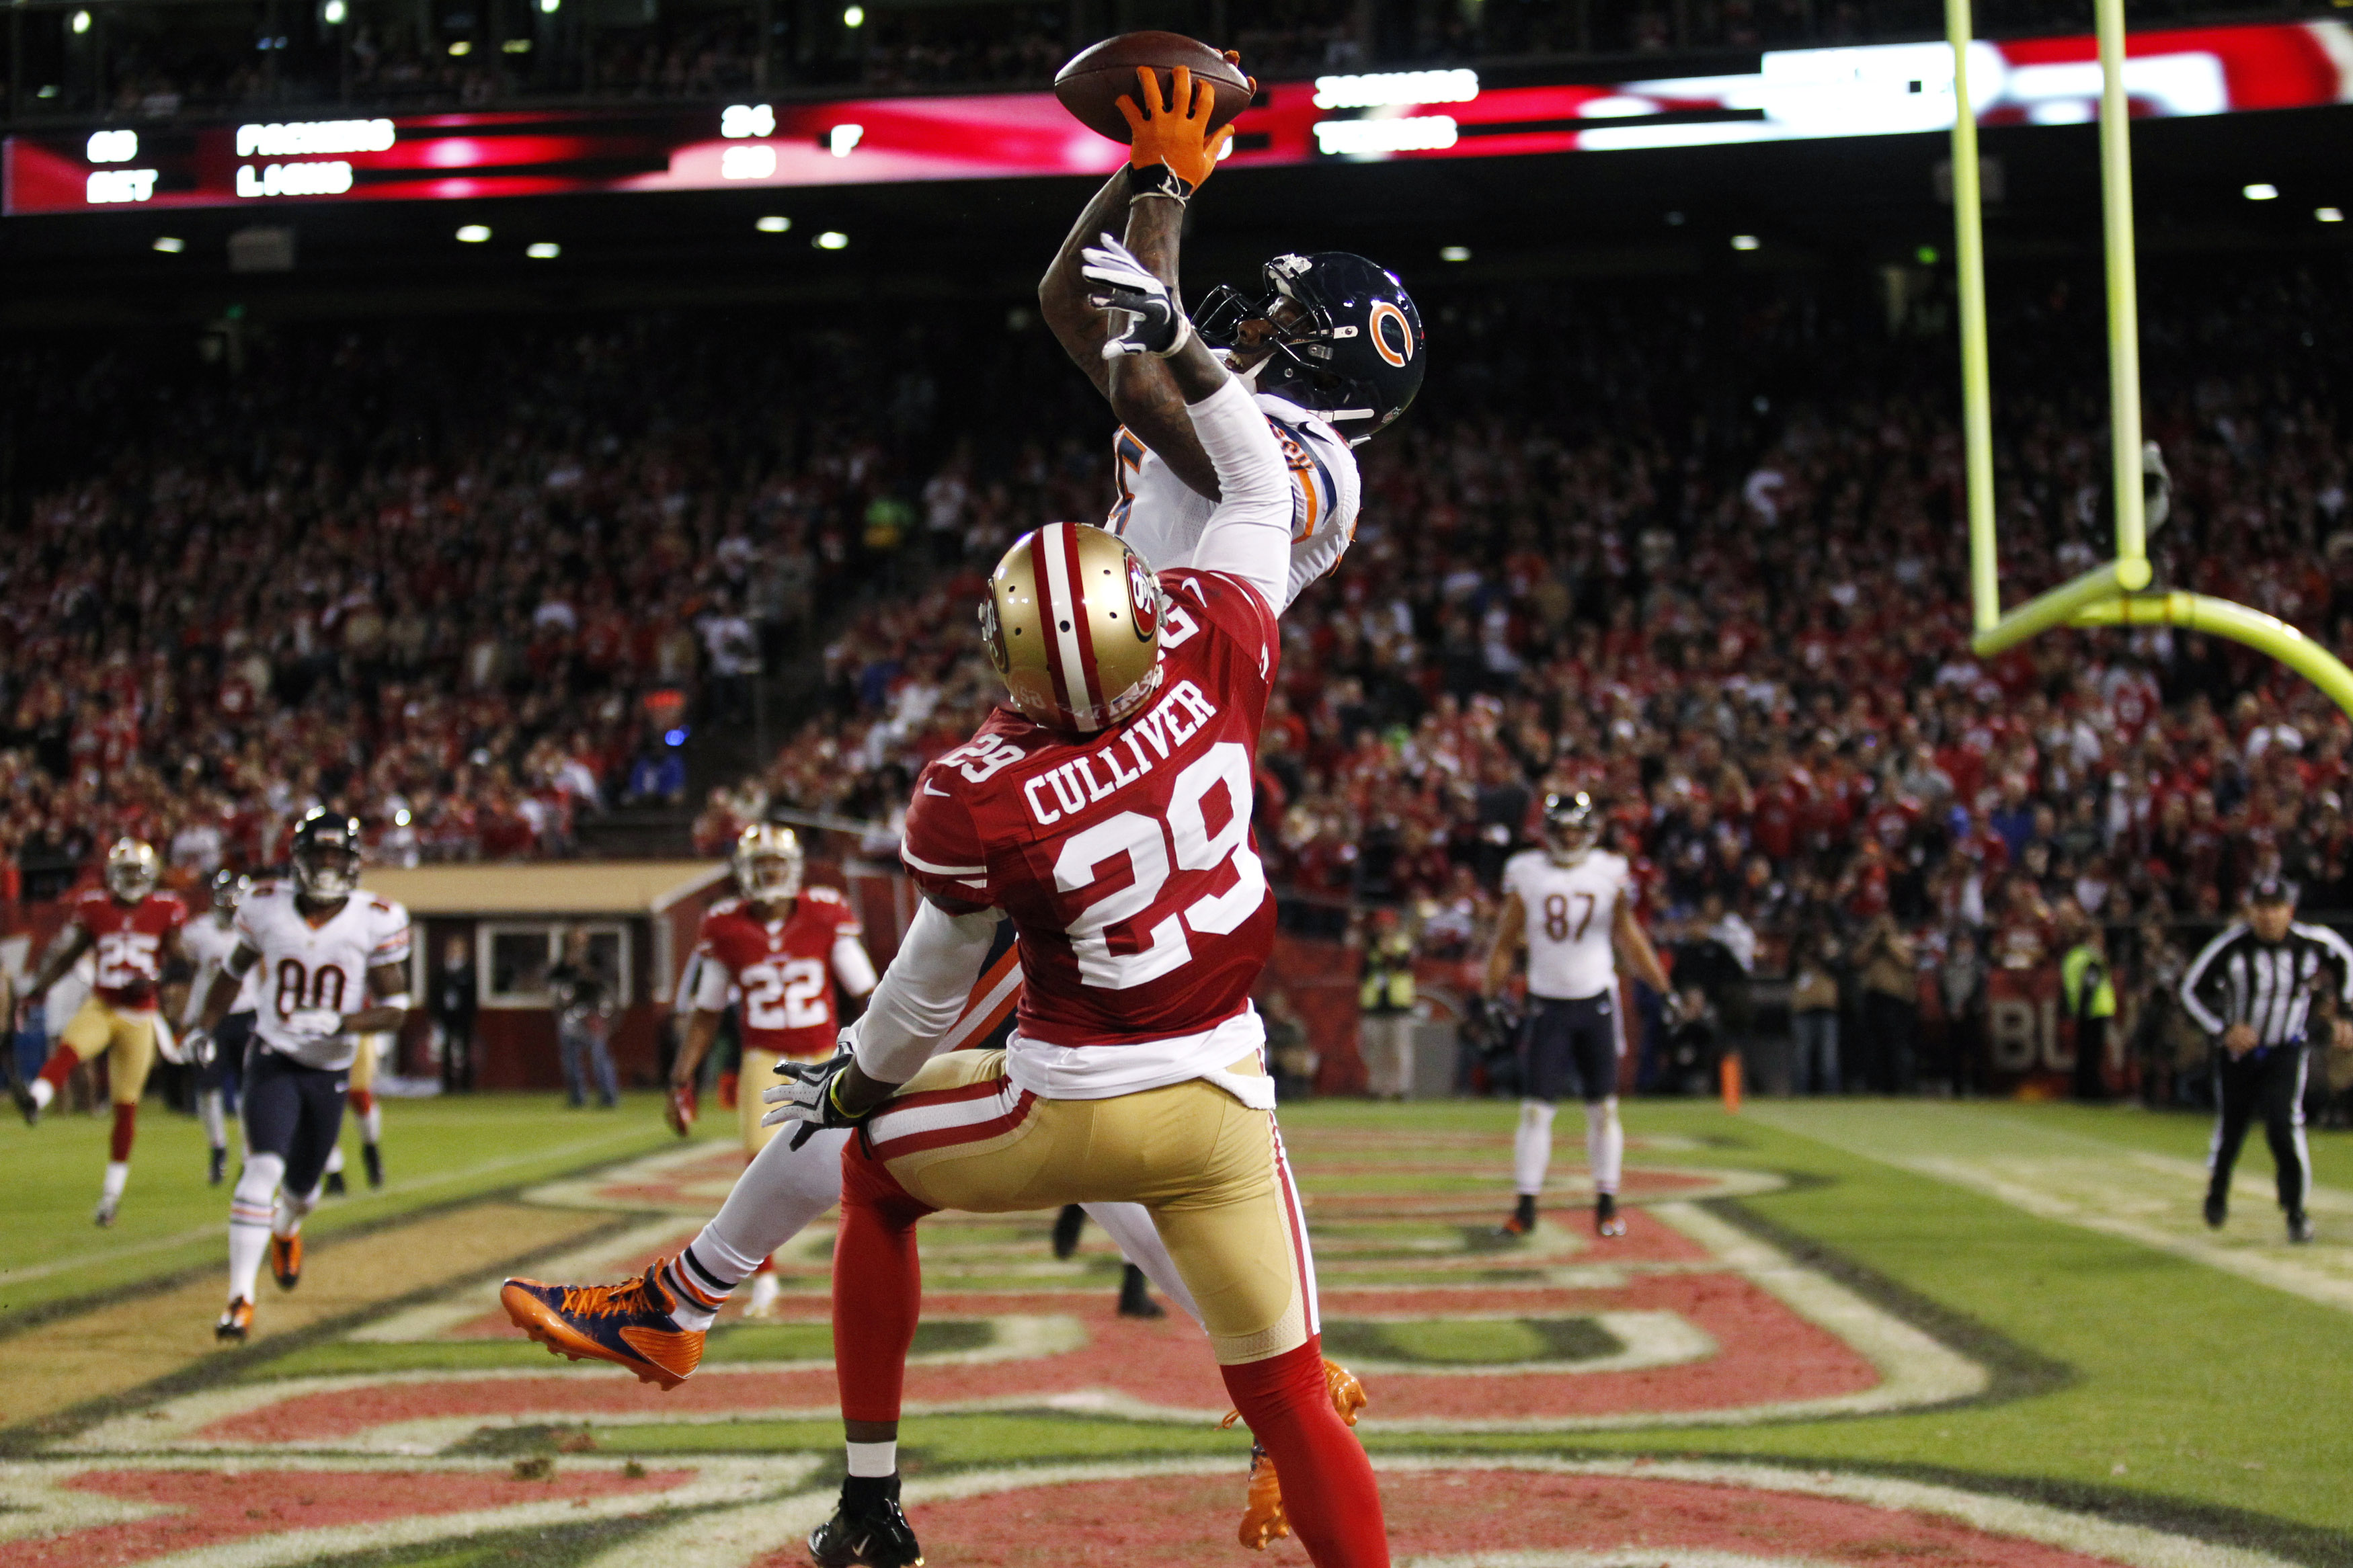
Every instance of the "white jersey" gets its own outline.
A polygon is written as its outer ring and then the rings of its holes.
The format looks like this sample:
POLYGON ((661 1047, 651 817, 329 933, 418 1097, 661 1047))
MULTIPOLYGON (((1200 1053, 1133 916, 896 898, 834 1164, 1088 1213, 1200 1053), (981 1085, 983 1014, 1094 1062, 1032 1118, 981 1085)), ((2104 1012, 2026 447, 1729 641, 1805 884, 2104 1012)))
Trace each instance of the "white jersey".
POLYGON ((1502 880, 1504 892, 1517 895, 1524 908, 1530 994, 1543 999, 1585 999, 1611 990, 1616 974, 1613 932, 1619 909, 1630 896, 1630 868, 1624 856, 1594 848, 1565 867, 1543 850, 1524 851, 1507 861, 1502 880))
POLYGON ((367 972, 382 964, 406 964, 410 953, 410 921, 402 905, 356 889, 332 918, 315 926, 297 909, 297 887, 290 880, 258 885, 242 902, 234 927, 238 942, 259 955, 253 971, 259 996, 255 1032, 261 1045, 306 1066, 332 1070, 348 1069, 356 1056, 356 1037, 333 1027, 326 1015, 359 1012, 373 1005, 367 972))
MULTIPOLYGON (((225 924, 213 914, 189 921, 182 929, 181 938, 185 953, 197 966, 184 1013, 183 1026, 193 1026, 200 1016, 214 980, 220 974, 239 942, 233 922, 225 924)), ((261 966, 257 964, 244 978, 228 1012, 234 1014, 256 1011, 261 966)))
MULTIPOLYGON (((1277 438, 1290 471, 1293 511, 1290 574, 1282 611, 1311 584, 1333 571, 1354 537, 1361 488, 1356 459, 1345 440, 1316 414, 1269 394, 1254 397, 1277 438)), ((1124 540, 1155 572, 1188 566, 1217 503, 1191 489, 1124 426, 1114 436, 1115 476, 1119 495, 1103 526, 1124 540)))

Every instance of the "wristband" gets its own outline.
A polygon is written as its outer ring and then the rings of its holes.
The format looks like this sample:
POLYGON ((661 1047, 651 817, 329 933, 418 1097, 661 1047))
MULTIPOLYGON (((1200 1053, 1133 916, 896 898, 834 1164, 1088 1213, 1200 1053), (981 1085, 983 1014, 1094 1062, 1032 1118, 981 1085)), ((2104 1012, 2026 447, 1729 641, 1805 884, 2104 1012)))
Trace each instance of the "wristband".
POLYGON ((1192 336, 1193 330, 1187 317, 1180 311, 1176 316, 1176 324, 1174 337, 1167 347, 1155 352, 1157 357, 1166 360, 1173 358, 1184 348, 1192 336))
POLYGON ((832 1114, 839 1119, 844 1125, 853 1122, 858 1119, 851 1116, 841 1104, 839 1098, 839 1091, 844 1074, 837 1073, 828 1086, 826 1092, 826 1100, 832 1114))
POLYGON ((1147 196, 1160 196, 1174 200, 1183 205, 1197 188, 1164 163, 1145 166, 1130 165, 1127 172, 1130 202, 1147 196))

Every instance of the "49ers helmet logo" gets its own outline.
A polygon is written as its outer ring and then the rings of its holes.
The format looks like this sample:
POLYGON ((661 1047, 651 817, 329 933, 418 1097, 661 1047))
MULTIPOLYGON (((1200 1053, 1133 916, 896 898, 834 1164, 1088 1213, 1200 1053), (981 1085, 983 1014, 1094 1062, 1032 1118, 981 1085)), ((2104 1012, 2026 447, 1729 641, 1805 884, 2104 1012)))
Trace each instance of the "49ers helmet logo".
POLYGON ((1161 609, 1160 597, 1155 578, 1139 556, 1131 553, 1128 560, 1128 589, 1132 610, 1132 622, 1137 640, 1150 643, 1156 635, 1161 609))
POLYGON ((1370 335, 1373 345, 1383 360, 1392 366, 1402 368, 1413 357, 1416 348, 1414 329, 1403 310, 1388 300, 1376 300, 1372 303, 1370 312, 1370 335))

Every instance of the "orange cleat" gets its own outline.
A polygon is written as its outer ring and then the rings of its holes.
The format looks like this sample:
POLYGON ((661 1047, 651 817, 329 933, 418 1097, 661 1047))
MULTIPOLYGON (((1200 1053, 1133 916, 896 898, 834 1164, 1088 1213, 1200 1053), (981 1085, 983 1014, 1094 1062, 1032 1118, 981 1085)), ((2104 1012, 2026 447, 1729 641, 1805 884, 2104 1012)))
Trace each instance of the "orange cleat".
POLYGON ((238 1298, 230 1301, 216 1325, 216 1338, 220 1342, 243 1342, 248 1339, 254 1314, 253 1302, 244 1298, 238 1298))
MULTIPOLYGON (((1238 1534, 1241 1545, 1262 1552, 1271 1541, 1291 1536, 1276 1467, 1264 1447, 1254 1443, 1244 1514, 1238 1534)), ((1323 1361, 1327 1394, 1339 1418, 1352 1429, 1368 1401, 1361 1382, 1350 1370, 1327 1357, 1323 1361)), ((1240 1411, 1230 1412, 1220 1425, 1222 1430, 1240 1419, 1240 1411)))
POLYGON ((304 1250, 301 1234, 281 1237, 273 1233, 270 1238, 270 1267, 273 1277, 281 1289, 290 1291, 297 1287, 301 1279, 304 1250))
POLYGON ((613 1286, 572 1287, 514 1278, 504 1282, 500 1299, 512 1323, 554 1352, 574 1360, 600 1359, 629 1369, 643 1382, 656 1384, 666 1391, 679 1385, 697 1368, 703 1350, 704 1333, 681 1327, 672 1315, 674 1301, 659 1278, 664 1260, 656 1260, 641 1278, 613 1286))

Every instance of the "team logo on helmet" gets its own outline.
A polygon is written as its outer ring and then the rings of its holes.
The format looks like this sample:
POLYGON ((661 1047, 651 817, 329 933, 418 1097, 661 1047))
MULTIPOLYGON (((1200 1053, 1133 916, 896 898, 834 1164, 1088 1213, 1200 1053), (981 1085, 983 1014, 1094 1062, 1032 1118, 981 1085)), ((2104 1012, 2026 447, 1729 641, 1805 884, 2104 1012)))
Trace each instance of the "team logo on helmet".
POLYGON ((1416 349, 1414 328, 1401 309, 1386 300, 1375 300, 1370 308, 1370 335, 1373 345, 1383 360, 1393 367, 1403 368, 1413 356, 1416 349))
POLYGON ((1140 556, 1131 553, 1128 558, 1128 588, 1132 612, 1131 622, 1138 642, 1152 642, 1157 635, 1161 612, 1160 597, 1155 578, 1140 556))
POLYGON ((978 610, 982 638, 994 666, 1001 677, 1008 671, 1009 664, 1002 626, 994 595, 983 598, 978 610))

